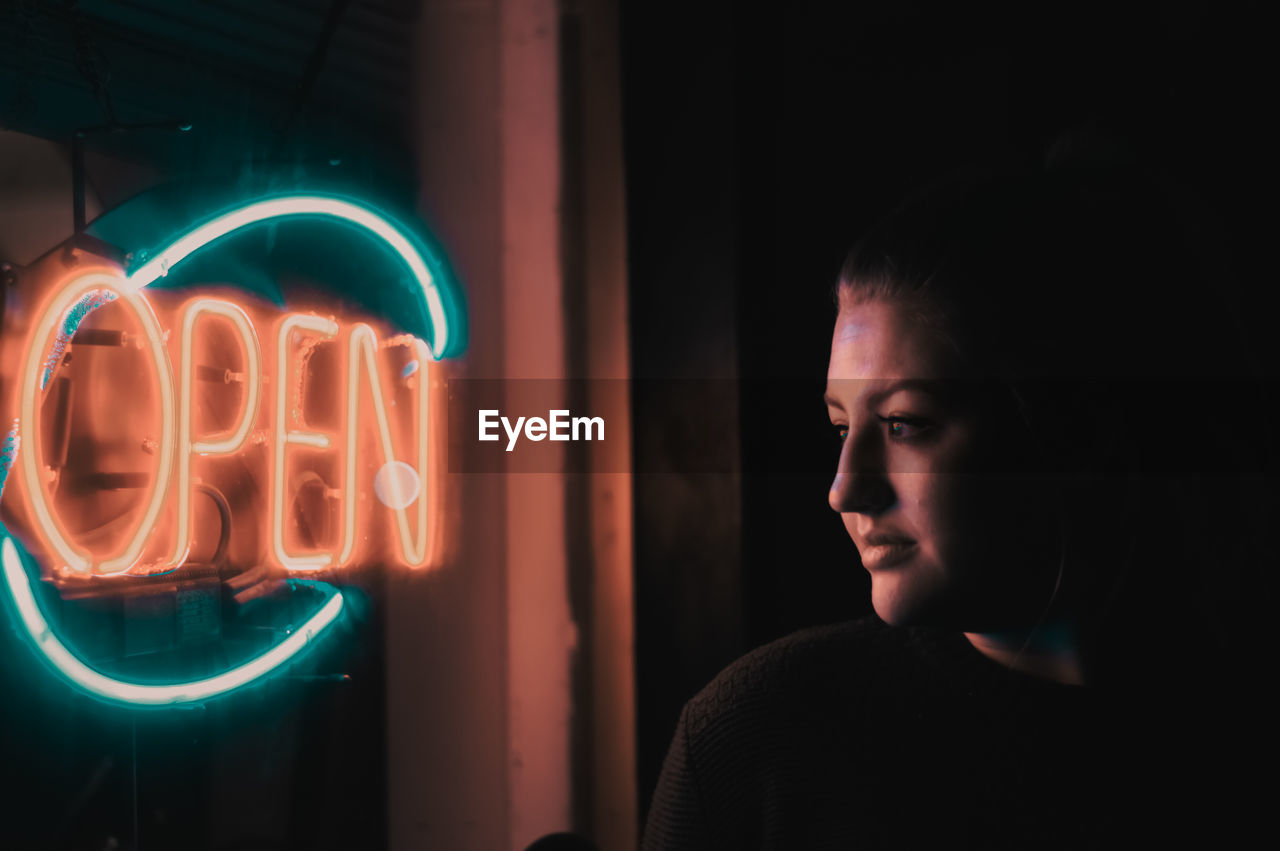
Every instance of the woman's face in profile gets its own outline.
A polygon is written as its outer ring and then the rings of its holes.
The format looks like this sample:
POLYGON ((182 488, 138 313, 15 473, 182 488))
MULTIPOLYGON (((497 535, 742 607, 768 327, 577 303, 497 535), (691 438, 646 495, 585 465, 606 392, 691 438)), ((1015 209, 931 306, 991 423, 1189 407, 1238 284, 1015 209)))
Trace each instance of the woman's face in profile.
POLYGON ((834 329, 826 395, 830 418, 842 438, 839 460, 829 496, 830 506, 840 514, 870 576, 874 611, 893 625, 925 624, 989 633, 1033 624, 1050 599, 1058 566, 1059 534, 1037 479, 1011 471, 1025 435, 1020 422, 983 402, 975 382, 965 380, 955 351, 911 321, 901 308, 876 300, 859 304, 843 303, 834 329))

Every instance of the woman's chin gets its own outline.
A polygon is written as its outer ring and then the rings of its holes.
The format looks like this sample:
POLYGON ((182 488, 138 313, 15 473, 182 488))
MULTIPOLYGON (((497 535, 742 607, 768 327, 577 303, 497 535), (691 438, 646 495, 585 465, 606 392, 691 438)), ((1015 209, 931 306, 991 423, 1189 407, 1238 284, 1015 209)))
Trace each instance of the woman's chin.
POLYGON ((919 625, 919 620, 910 601, 901 599, 899 595, 887 594, 877 594, 874 589, 871 596, 873 609, 878 617, 890 626, 901 627, 919 625))
POLYGON ((920 588, 917 583, 909 582, 909 578, 901 575, 872 574, 871 602, 876 615, 888 625, 898 627, 941 625, 940 596, 929 589, 920 588))

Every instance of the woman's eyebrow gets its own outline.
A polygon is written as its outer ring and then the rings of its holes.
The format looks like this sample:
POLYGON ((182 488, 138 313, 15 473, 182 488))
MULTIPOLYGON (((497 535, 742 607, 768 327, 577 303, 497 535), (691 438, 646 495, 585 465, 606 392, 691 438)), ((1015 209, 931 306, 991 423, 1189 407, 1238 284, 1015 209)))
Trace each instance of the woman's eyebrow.
POLYGON ((922 392, 941 399, 945 395, 940 392, 939 382, 935 380, 912 378, 898 380, 884 389, 868 395, 865 402, 869 405, 874 406, 896 393, 904 391, 911 391, 922 392))
MULTIPOLYGON (((926 393, 941 401, 945 400, 946 394, 942 392, 938 380, 911 378, 897 380, 888 386, 866 396, 864 401, 867 406, 874 406, 896 393, 904 391, 914 391, 926 393)), ((844 410, 843 404, 831 391, 827 391, 824 396, 824 400, 827 406, 844 410)), ((836 381, 867 381, 870 379, 836 379, 836 381)))

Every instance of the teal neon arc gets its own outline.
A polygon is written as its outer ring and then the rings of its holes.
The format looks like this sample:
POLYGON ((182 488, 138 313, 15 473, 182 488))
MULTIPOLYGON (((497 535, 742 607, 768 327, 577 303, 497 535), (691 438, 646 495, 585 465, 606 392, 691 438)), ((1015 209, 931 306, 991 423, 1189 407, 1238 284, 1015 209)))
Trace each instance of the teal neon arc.
MULTIPOLYGON (((345 607, 343 595, 336 588, 319 583, 311 583, 328 591, 324 601, 308 619, 272 648, 218 675, 191 681, 167 683, 133 682, 115 678, 88 665, 60 640, 39 606, 33 583, 12 538, 0 523, 0 559, 5 584, 21 624, 36 649, 60 675, 82 691, 111 704, 141 707, 166 707, 197 704, 241 688, 273 672, 310 647, 335 623, 345 607)), ((231 209, 201 224, 154 254, 120 281, 121 292, 136 292, 165 276, 183 260, 224 237, 249 226, 275 220, 308 217, 328 218, 359 227, 395 252, 421 290, 431 327, 430 357, 439 361, 453 342, 448 312, 431 264, 408 233, 369 208, 347 200, 321 195, 292 195, 259 200, 231 209)), ((5 446, 16 451, 20 434, 16 425, 5 446)))
POLYGON ((199 703, 242 687, 273 671, 313 643, 336 619, 342 611, 344 600, 340 592, 333 588, 327 600, 309 619, 282 641, 257 657, 212 677, 170 684, 150 684, 130 682, 106 675, 85 664, 59 640, 37 604, 30 579, 11 538, 6 536, 0 546, 4 578, 21 623, 39 651, 59 673, 79 688, 105 701, 136 706, 164 707, 199 703))
POLYGON ((163 277, 184 259, 208 245, 243 228, 268 221, 304 217, 325 217, 360 227, 380 240, 398 256, 422 291, 431 325, 433 338, 430 347, 433 359, 440 360, 451 344, 450 324, 438 282, 423 254, 406 232, 373 210, 350 201, 323 195, 292 195, 256 201, 221 214, 203 223, 152 256, 127 276, 128 285, 138 290, 163 277))

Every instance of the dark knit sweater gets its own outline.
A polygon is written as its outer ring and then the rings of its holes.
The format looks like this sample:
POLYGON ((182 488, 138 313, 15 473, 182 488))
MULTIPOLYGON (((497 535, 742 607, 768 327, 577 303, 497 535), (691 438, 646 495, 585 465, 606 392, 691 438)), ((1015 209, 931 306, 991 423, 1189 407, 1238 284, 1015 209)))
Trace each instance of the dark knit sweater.
POLYGON ((1098 690, 1065 686, 1012 672, 980 655, 962 635, 926 629, 896 629, 873 619, 801 632, 759 649, 733 664, 685 706, 656 791, 643 840, 644 849, 779 848, 1130 847, 1171 836, 1216 835, 1222 800, 1211 792, 1218 781, 1186 727, 1186 715, 1163 712, 1159 701, 1121 699, 1098 690))

